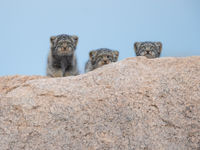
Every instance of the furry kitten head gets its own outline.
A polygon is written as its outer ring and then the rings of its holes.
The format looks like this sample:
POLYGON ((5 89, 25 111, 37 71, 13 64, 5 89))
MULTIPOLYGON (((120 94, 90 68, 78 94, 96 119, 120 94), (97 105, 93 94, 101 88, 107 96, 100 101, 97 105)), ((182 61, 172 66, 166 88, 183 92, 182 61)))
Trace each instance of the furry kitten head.
POLYGON ((148 58, 155 58, 160 57, 161 52, 162 48, 162 43, 160 42, 136 42, 134 43, 134 47, 136 55, 137 56, 146 56, 148 58))
POLYGON ((69 56, 73 55, 77 45, 78 41, 78 37, 74 35, 72 36, 64 34, 60 34, 62 35, 52 36, 50 37, 51 47, 53 55, 60 56, 69 56))
POLYGON ((90 59, 91 62, 94 68, 97 68, 110 63, 112 62, 116 62, 118 60, 119 52, 115 50, 105 49, 107 48, 102 48, 100 49, 94 50, 89 53, 90 59))

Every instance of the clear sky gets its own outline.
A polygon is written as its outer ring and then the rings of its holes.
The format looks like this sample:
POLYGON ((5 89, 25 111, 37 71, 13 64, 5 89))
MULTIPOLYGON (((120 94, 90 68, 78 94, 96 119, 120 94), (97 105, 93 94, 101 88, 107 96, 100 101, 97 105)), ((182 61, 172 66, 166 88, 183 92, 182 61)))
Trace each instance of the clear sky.
POLYGON ((87 53, 91 50, 99 48, 108 48, 120 51, 119 61, 128 57, 135 57, 135 53, 133 49, 133 43, 137 41, 161 41, 163 44, 163 49, 161 57, 180 57, 200 55, 200 0, 0 0, 0 69, 0 76, 20 74, 21 75, 45 75, 46 69, 46 62, 50 44, 49 37, 53 35, 62 34, 79 35, 79 41, 76 53, 78 58, 78 62, 81 73, 83 73, 85 63, 89 57, 87 53))

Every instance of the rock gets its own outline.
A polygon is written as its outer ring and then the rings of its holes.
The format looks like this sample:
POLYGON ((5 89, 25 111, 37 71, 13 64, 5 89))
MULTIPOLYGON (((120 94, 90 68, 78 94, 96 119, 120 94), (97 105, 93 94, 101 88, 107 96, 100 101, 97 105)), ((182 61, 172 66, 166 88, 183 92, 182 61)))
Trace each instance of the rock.
POLYGON ((73 77, 57 78, 50 78, 38 76, 6 76, 0 78, 0 150, 7 150, 35 149, 40 150, 103 150, 101 149, 121 150, 200 150, 200 57, 147 59, 143 57, 128 58, 122 61, 105 66, 89 73, 73 77))

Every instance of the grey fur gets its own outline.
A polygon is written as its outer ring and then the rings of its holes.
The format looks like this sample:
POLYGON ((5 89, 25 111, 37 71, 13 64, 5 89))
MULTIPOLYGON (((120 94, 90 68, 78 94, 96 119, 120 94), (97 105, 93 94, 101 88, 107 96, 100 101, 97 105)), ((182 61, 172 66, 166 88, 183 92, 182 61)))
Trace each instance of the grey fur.
POLYGON ((162 43, 160 42, 136 42, 134 43, 134 47, 136 55, 137 56, 146 56, 148 58, 155 58, 160 57, 160 56, 162 49, 162 43))
POLYGON ((78 42, 78 37, 76 36, 72 36, 64 34, 60 34, 62 35, 52 36, 50 39, 51 44, 51 48, 48 56, 47 67, 46 72, 47 76, 52 77, 61 77, 78 75, 79 73, 77 66, 77 62, 75 54, 76 47, 78 42))
POLYGON ((98 68, 102 66, 113 62, 117 62, 119 54, 119 52, 115 50, 111 50, 106 48, 100 48, 102 49, 98 49, 96 50, 90 51, 89 55, 89 59, 86 63, 85 68, 85 72, 88 72, 98 68))

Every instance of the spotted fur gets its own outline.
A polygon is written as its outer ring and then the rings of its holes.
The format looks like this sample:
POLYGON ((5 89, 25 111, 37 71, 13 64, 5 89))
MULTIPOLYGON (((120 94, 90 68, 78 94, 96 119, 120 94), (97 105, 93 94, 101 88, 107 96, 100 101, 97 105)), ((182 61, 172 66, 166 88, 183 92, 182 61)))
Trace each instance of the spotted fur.
POLYGON ((51 46, 50 51, 48 57, 46 75, 52 77, 60 77, 69 76, 78 75, 79 73, 77 66, 77 62, 75 54, 76 47, 78 42, 78 37, 76 36, 72 36, 64 34, 59 35, 50 37, 51 46))
POLYGON ((88 72, 98 68, 102 66, 113 62, 117 62, 119 54, 119 52, 115 50, 111 50, 106 48, 100 48, 102 49, 98 49, 96 50, 90 51, 89 55, 89 59, 86 64, 85 67, 85 72, 88 72))
POLYGON ((136 42, 134 43, 134 47, 136 55, 137 56, 146 56, 148 58, 155 58, 160 57, 161 52, 162 48, 162 43, 160 42, 136 42))

